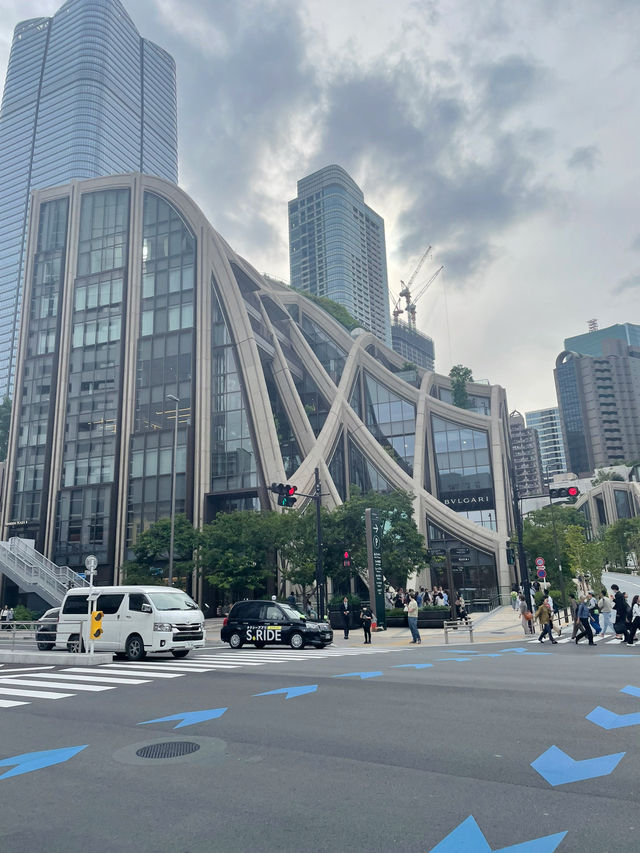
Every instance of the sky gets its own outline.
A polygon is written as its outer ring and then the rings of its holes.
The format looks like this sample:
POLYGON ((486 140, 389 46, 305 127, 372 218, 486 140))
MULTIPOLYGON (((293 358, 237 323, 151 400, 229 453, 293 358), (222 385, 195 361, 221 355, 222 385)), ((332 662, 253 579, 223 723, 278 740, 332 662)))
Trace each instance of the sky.
MULTIPOLYGON (((289 280, 287 202, 295 196, 298 179, 332 162, 343 166, 363 190, 366 203, 385 219, 390 294, 396 296, 429 245, 433 249, 414 282, 414 294, 442 264, 444 269, 417 303, 417 326, 435 340, 437 372, 445 373, 458 362, 472 368, 474 378, 505 386, 510 408, 524 411, 556 405, 552 368, 565 338, 587 331, 587 320, 597 319, 601 328, 619 322, 640 322, 640 172, 638 150, 640 123, 640 4, 635 0, 318 0, 122 0, 142 36, 162 45, 177 60, 180 182, 231 246, 262 272, 289 280)), ((0 80, 3 84, 14 25, 24 18, 53 15, 62 0, 0 0, 0 80)))

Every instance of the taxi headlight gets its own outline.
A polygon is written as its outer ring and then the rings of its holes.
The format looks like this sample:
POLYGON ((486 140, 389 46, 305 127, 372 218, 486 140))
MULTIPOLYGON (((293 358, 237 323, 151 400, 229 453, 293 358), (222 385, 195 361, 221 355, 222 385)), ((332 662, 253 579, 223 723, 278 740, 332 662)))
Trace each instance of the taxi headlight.
POLYGON ((172 632, 173 626, 169 623, 163 623, 159 622, 154 624, 153 631, 166 632, 172 632))

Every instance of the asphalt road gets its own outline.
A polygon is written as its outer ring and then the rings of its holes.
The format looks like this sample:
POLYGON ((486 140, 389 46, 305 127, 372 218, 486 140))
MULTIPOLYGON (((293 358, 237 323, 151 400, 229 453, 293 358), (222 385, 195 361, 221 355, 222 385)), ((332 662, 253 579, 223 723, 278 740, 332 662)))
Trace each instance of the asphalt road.
POLYGON ((142 667, 121 661, 93 672, 4 666, 0 670, 0 697, 0 847, 13 850, 197 853, 208 851, 462 851, 494 851, 541 839, 520 849, 525 853, 637 850, 640 818, 636 816, 640 697, 621 689, 640 686, 640 648, 499 643, 467 649, 412 647, 404 649, 335 649, 328 658, 318 651, 208 649, 183 661, 148 661, 142 667), (175 757, 141 758, 136 751, 161 744, 190 753, 175 757), (31 754, 82 746, 61 763, 37 768, 49 758, 31 754), (257 695, 285 688, 308 688, 297 695, 257 695), (624 720, 601 711, 587 719, 598 705, 617 715, 637 714, 624 720), (177 719, 140 725, 170 715, 177 719), (597 759, 588 766, 571 763, 587 759, 597 759), (31 696, 34 691, 62 698, 31 696), (539 760, 541 773, 530 765, 539 760))

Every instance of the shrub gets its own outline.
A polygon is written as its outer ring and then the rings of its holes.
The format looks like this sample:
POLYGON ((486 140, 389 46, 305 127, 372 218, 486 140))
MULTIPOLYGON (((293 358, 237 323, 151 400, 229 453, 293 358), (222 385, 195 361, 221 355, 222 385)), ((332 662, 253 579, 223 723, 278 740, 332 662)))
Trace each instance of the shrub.
POLYGON ((14 609, 14 621, 19 622, 29 622, 34 621, 34 615, 32 611, 22 605, 17 605, 14 609))

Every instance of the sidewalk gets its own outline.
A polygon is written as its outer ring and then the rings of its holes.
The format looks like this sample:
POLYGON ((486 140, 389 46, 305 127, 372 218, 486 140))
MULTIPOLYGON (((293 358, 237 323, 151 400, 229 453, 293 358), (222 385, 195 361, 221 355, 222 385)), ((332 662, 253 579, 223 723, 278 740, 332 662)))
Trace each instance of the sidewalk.
MULTIPOLYGON (((511 641, 514 642, 526 640, 519 618, 510 606, 502 606, 489 613, 470 614, 473 625, 473 644, 511 641)), ((408 628, 390 628, 389 630, 373 632, 371 648, 377 645, 386 648, 400 648, 412 645, 410 632, 408 628)), ((344 639, 342 629, 334 630, 333 647, 351 647, 356 648, 364 644, 362 629, 358 628, 350 631, 349 640, 344 639)), ((206 619, 207 647, 224 646, 220 639, 220 629, 223 622, 222 618, 206 619)), ((445 642, 443 629, 420 629, 423 646, 444 646, 445 642)), ((449 631, 449 646, 466 646, 471 642, 468 630, 462 629, 458 631, 449 631)))

